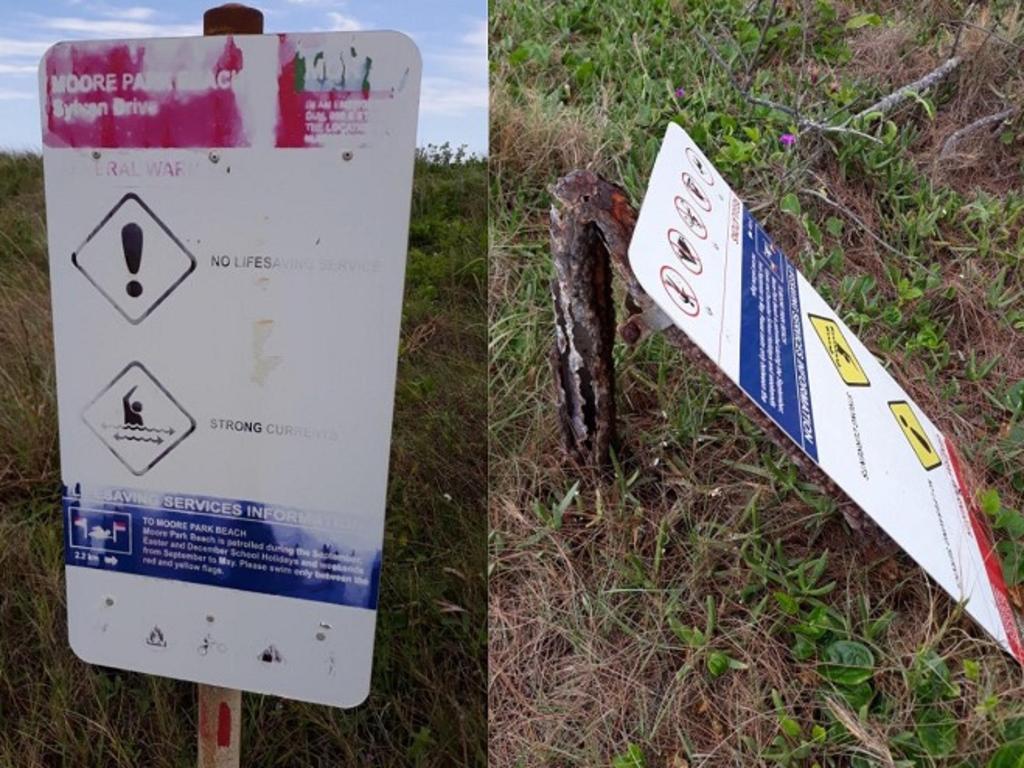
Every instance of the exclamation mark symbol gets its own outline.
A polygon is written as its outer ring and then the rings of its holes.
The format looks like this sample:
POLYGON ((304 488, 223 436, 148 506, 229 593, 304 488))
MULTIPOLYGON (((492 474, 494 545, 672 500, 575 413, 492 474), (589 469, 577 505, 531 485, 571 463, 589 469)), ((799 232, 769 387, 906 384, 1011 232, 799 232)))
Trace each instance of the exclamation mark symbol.
MULTIPOLYGON (((121 237, 124 257, 129 273, 137 276, 141 265, 143 242, 143 233, 140 226, 133 222, 122 226, 121 237)), ((132 279, 126 285, 126 291, 129 296, 135 298, 140 296, 143 291, 143 286, 139 281, 132 279)))

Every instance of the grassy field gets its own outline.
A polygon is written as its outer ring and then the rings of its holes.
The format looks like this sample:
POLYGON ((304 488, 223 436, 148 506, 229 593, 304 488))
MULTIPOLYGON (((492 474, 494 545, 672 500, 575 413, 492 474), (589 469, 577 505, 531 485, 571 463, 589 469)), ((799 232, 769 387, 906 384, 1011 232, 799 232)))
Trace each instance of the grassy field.
POLYGON ((1018 3, 781 1, 627 0, 495 0, 491 3, 490 598, 490 758, 494 766, 670 766, 1024 766, 1024 674, 906 555, 846 524, 834 501, 811 483, 677 351, 656 336, 635 349, 617 348, 621 448, 613 477, 567 466, 561 458, 547 353, 553 339, 547 186, 571 168, 590 167, 623 186, 638 206, 667 121, 676 120, 693 136, 794 262, 965 454, 1016 596, 1021 595, 1024 485, 1024 148, 1022 55, 1024 16, 1018 3), (807 129, 787 110, 754 105, 741 91, 797 111, 802 119, 834 126, 950 58, 954 49, 963 62, 938 86, 884 114, 853 123, 860 133, 807 129), (853 647, 864 667, 847 676, 825 662, 853 647), (1007 116, 952 142, 953 133, 982 117, 1009 109, 1007 116))
MULTIPOLYGON (((486 165, 439 147, 417 162, 411 231, 374 676, 370 700, 360 708, 346 711, 253 695, 244 695, 243 764, 251 766, 424 766, 483 765, 486 759, 485 680, 486 625, 485 543, 486 165)), ((0 766, 15 768, 141 768, 195 765, 196 714, 194 685, 89 666, 76 659, 67 647, 57 441, 41 163, 39 157, 2 155, 0 159, 0 568, 6 583, 0 590, 0 766)))

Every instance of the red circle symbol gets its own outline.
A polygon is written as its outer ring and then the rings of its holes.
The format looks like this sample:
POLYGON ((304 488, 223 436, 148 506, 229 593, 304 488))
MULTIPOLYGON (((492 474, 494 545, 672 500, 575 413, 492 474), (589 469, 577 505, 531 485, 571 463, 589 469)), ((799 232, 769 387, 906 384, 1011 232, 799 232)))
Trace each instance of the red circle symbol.
POLYGON ((706 212, 711 212, 712 208, 712 204, 710 199, 703 191, 689 173, 684 171, 682 174, 682 182, 698 206, 706 212))
POLYGON ((667 234, 670 246, 682 265, 695 275, 699 275, 703 270, 702 261, 692 246, 686 239, 684 235, 677 229, 671 228, 667 234))
POLYGON ((700 312, 700 306, 695 293, 681 273, 670 266, 662 266, 660 276, 662 284, 672 302, 685 314, 695 318, 700 312))
POLYGON ((707 229, 697 212, 685 199, 680 196, 675 196, 675 206, 677 211, 684 223, 696 237, 703 240, 707 238, 707 229))
POLYGON ((691 165, 705 183, 711 187, 714 183, 714 177, 708 163, 700 158, 698 154, 690 147, 686 147, 685 152, 688 159, 691 165))

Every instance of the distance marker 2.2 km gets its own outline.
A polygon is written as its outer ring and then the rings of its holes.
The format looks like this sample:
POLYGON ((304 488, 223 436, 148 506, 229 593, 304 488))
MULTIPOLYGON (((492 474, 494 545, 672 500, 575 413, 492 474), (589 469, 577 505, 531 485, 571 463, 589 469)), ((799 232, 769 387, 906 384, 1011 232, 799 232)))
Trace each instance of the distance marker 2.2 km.
POLYGON ((180 240, 138 195, 129 192, 108 212, 72 255, 72 262, 98 291, 108 300, 129 323, 137 325, 152 313, 196 268, 197 260, 180 240))
POLYGON ((83 410, 82 419, 111 452, 136 476, 143 475, 195 430, 196 422, 161 383, 140 362, 134 361, 123 370, 83 410))

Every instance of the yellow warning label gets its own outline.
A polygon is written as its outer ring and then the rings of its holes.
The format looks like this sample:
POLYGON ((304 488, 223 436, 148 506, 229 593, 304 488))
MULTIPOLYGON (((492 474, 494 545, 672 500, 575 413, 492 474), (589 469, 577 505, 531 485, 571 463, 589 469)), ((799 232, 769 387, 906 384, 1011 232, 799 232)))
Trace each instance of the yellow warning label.
POLYGON ((809 313, 809 318, 816 332, 843 381, 850 386, 870 386, 869 380, 837 323, 833 320, 815 315, 809 313))
POLYGON ((888 404, 890 409, 915 453, 925 470, 931 470, 941 465, 941 460, 910 405, 905 401, 890 401, 888 404))

